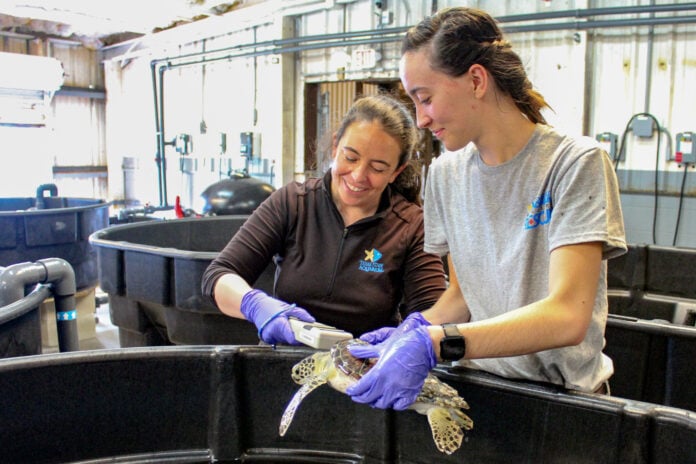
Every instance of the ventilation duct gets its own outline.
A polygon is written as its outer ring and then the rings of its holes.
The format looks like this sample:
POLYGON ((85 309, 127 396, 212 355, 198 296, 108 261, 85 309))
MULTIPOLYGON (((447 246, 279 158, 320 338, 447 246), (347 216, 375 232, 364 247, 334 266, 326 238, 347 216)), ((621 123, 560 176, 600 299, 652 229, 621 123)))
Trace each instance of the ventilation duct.
POLYGON ((0 117, 0 125, 45 125, 47 111, 54 93, 62 86, 64 79, 64 71, 61 62, 54 58, 13 53, 0 52, 0 117))

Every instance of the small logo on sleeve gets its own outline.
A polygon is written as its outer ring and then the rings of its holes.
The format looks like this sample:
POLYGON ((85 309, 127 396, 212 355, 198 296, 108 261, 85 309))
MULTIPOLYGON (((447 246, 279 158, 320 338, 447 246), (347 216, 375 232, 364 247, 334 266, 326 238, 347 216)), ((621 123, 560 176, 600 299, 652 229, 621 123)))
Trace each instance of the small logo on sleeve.
POLYGON ((383 263, 379 263, 379 260, 383 257, 379 250, 372 248, 374 249, 369 250, 365 250, 365 258, 361 260, 359 266, 359 270, 366 272, 373 272, 380 273, 384 272, 383 263))
POLYGON ((534 229, 541 225, 547 224, 551 221, 553 208, 551 193, 548 191, 536 198, 530 205, 527 206, 528 213, 525 219, 525 229, 534 229))

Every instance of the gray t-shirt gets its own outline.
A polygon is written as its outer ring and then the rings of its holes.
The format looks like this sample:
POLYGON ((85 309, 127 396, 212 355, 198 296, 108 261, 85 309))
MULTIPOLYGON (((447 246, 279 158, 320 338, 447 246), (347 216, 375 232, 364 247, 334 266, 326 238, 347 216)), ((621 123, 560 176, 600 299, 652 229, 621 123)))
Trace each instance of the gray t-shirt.
POLYGON ((561 135, 549 126, 539 125, 524 148, 510 161, 496 167, 483 164, 475 145, 471 144, 458 152, 446 153, 434 160, 428 173, 424 206, 425 232, 425 250, 443 256, 450 252, 461 289, 471 311, 471 321, 484 320, 548 297, 549 253, 559 246, 597 241, 603 242, 603 259, 592 320, 584 340, 580 345, 545 351, 530 355, 503 358, 471 360, 467 365, 506 377, 550 382, 574 389, 592 391, 613 374, 613 363, 602 351, 604 344, 604 330, 608 312, 606 274, 606 260, 626 251, 625 235, 617 181, 609 156, 589 137, 575 139, 561 135))

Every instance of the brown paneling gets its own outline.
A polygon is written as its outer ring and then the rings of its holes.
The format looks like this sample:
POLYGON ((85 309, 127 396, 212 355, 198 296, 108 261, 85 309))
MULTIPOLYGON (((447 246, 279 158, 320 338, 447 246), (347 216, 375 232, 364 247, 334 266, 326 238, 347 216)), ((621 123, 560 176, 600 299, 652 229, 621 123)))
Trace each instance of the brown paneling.
POLYGON ((315 170, 317 165, 316 147, 318 120, 318 105, 319 85, 315 84, 308 84, 305 86, 304 99, 304 155, 304 168, 305 172, 309 172, 315 170))

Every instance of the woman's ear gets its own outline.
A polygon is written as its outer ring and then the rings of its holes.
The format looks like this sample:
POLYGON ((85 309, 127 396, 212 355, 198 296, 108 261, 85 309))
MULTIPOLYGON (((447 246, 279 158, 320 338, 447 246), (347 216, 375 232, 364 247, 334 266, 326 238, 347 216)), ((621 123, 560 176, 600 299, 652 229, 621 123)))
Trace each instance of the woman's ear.
POLYGON ((404 163, 404 164, 396 169, 392 175, 390 179, 389 183, 393 183, 396 179, 406 167, 406 163, 404 163))
POLYGON ((484 95, 487 89, 489 82, 489 76, 485 68, 479 64, 475 64, 470 67, 469 71, 473 84, 474 90, 474 94, 476 97, 480 97, 484 95))

